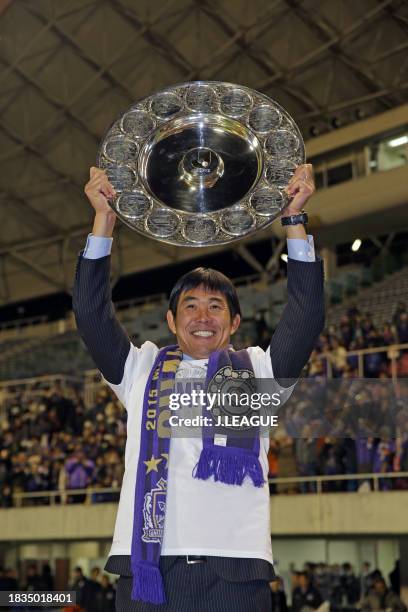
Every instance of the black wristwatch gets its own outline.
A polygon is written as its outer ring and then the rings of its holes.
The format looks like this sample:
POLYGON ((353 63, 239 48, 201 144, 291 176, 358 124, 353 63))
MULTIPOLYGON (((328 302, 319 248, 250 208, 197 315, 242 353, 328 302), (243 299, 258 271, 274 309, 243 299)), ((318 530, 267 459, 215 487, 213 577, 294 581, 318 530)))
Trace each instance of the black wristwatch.
POLYGON ((306 212, 305 211, 301 211, 301 213, 281 218, 281 225, 284 226, 301 224, 306 225, 308 222, 308 216, 306 212))

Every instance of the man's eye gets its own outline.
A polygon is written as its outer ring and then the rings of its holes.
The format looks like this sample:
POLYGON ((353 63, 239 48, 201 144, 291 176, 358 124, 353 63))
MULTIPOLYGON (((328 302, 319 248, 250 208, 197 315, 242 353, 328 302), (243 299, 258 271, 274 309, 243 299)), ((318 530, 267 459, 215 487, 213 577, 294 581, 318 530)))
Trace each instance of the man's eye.
POLYGON ((214 304, 210 306, 212 307, 210 308, 215 309, 221 309, 221 306, 218 304, 214 304))
POLYGON ((191 309, 195 307, 195 305, 193 304, 189 304, 185 307, 188 309, 191 309))

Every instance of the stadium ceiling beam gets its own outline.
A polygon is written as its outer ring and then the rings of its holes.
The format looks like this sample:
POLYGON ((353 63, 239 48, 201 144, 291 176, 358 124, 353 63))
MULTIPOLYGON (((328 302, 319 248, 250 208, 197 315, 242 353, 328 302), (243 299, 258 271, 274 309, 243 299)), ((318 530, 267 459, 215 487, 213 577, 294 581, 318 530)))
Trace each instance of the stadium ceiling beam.
POLYGON ((373 236, 369 238, 377 248, 381 250, 383 248, 383 244, 377 237, 373 236))
MULTIPOLYGON (((18 67, 19 62, 26 56, 27 51, 40 36, 50 29, 54 29, 57 33, 60 32, 59 39, 63 41, 58 47, 57 51, 64 47, 64 43, 68 46, 74 47, 75 51, 94 69, 101 69, 100 65, 86 55, 84 51, 78 44, 73 37, 59 28, 58 23, 58 18, 48 20, 39 12, 33 9, 33 4, 23 3, 22 6, 31 14, 38 18, 44 26, 34 38, 30 40, 29 44, 24 48, 23 52, 12 64, 8 64, 6 69, 0 76, 0 81, 4 79, 5 74, 15 71, 26 82, 28 82, 39 91, 40 95, 59 110, 66 111, 68 117, 83 130, 93 139, 99 142, 100 135, 90 130, 88 124, 84 122, 56 99, 48 94, 46 90, 38 85, 36 80, 31 78, 28 74, 18 67)), ((109 72, 106 77, 110 85, 120 89, 130 100, 132 97, 128 90, 118 80, 114 79, 109 72)), ((84 23, 94 11, 97 2, 93 1, 80 25, 84 23)), ((64 14, 61 18, 63 18, 74 13, 82 11, 89 8, 89 5, 64 14)))
MULTIPOLYGON (((208 68, 212 68, 209 74, 206 74, 207 79, 213 78, 219 70, 223 69, 226 65, 235 59, 243 50, 240 46, 220 64, 215 64, 215 60, 226 52, 231 47, 241 41, 246 48, 257 38, 262 35, 269 28, 271 21, 276 22, 278 18, 276 15, 268 16, 277 6, 281 5, 281 0, 275 0, 269 2, 266 9, 258 15, 255 21, 249 26, 243 29, 237 29, 230 35, 229 39, 214 51, 207 59, 206 63, 200 67, 200 72, 196 68, 186 76, 188 80, 199 78, 200 74, 208 68)), ((284 17, 289 11, 286 6, 278 17, 284 17)), ((201 11, 201 0, 197 5, 201 11)))
POLYGON ((6 258, 3 255, 0 259, 0 298, 3 302, 7 302, 10 298, 10 290, 5 265, 6 258))
MULTIPOLYGON (((82 224, 73 227, 64 232, 59 229, 59 233, 55 233, 51 236, 46 236, 33 239, 16 242, 5 245, 0 245, 0 256, 12 253, 20 253, 40 248, 54 245, 58 246, 62 243, 66 242, 65 249, 67 249, 68 242, 78 238, 82 249, 84 239, 89 232, 90 228, 90 224, 82 224)), ((177 247, 172 248, 171 245, 166 245, 138 234, 138 241, 143 243, 148 250, 154 251, 172 263, 178 262, 178 252, 177 247)), ((115 230, 115 234, 125 231, 125 225, 119 225, 115 230)), ((121 257, 124 257, 123 253, 124 249, 121 240, 118 241, 122 251, 121 257)))
POLYGON ((0 0, 0 17, 1 17, 5 14, 7 10, 10 6, 12 2, 12 0, 0 0))
POLYGON ((243 260, 247 262, 253 269, 262 274, 264 274, 265 270, 261 263, 257 260, 255 256, 249 251, 246 245, 241 244, 236 247, 233 250, 239 254, 243 260))
MULTIPOLYGON (((370 70, 364 65, 357 58, 346 53, 344 49, 338 44, 334 44, 330 46, 329 51, 333 55, 349 69, 353 72, 359 81, 372 92, 378 91, 379 87, 383 90, 386 86, 385 83, 378 77, 372 74, 370 70)), ((305 24, 324 42, 330 41, 335 37, 342 37, 342 33, 335 30, 331 24, 320 15, 317 19, 314 12, 306 11, 298 0, 284 0, 292 8, 295 13, 301 20, 305 24)), ((394 105, 394 100, 387 101, 383 99, 381 101, 388 109, 394 105)))
POLYGON ((384 242, 381 242, 379 238, 374 236, 370 237, 370 239, 380 251, 380 255, 384 255, 389 252, 389 248, 394 239, 396 235, 396 231, 389 233, 384 242))
MULTIPOLYGON (((21 191, 19 193, 20 198, 26 201, 32 198, 41 198, 46 197, 51 195, 55 195, 56 189, 65 189, 67 185, 68 181, 63 180, 59 181, 57 177, 56 180, 51 180, 42 182, 41 184, 50 185, 47 187, 45 187, 43 191, 35 191, 35 193, 31 192, 27 190, 27 192, 21 191)), ((40 186, 36 183, 36 187, 40 186)), ((1 193, 1 186, 0 191, 1 193)))
POLYGON ((408 41, 403 43, 402 43, 391 49, 385 52, 374 57, 371 62, 373 64, 377 63, 395 55, 408 48, 408 41))
POLYGON ((396 234, 395 230, 394 232, 391 232, 387 237, 384 243, 384 247, 388 252, 388 250, 396 235, 396 234))
MULTIPOLYGON (((22 51, 7 67, 0 75, 0 83, 4 82, 4 81, 14 69, 14 67, 20 63, 27 55, 28 53, 33 47, 43 36, 52 26, 53 22, 49 21, 46 25, 37 32, 33 37, 29 39, 28 43, 23 47, 22 51)), ((74 12, 72 10, 70 14, 78 12, 77 8, 74 12)), ((85 9, 82 6, 79 10, 82 11, 85 9)), ((96 4, 97 0, 94 0, 93 5, 96 4)), ((23 7, 27 9, 27 3, 23 7)), ((31 53, 30 58, 34 57, 31 53)), ((64 17, 67 15, 65 13, 64 17)))
POLYGON ((338 111, 379 98, 391 92, 401 92, 408 88, 408 81, 396 85, 370 94, 353 98, 352 98, 342 102, 326 106, 321 108, 317 111, 312 111, 299 116, 297 120, 301 121, 319 116, 323 113, 326 113, 338 111))
POLYGON ((35 263, 30 259, 27 258, 19 252, 9 251, 8 255, 18 262, 26 270, 34 274, 39 277, 47 283, 52 286, 58 289, 63 291, 67 291, 67 287, 65 286, 64 282, 57 280, 53 274, 51 274, 42 267, 35 263))
POLYGON ((7 200, 11 205, 17 209, 15 212, 19 211, 21 215, 15 215, 19 223, 31 226, 37 232, 39 228, 45 230, 49 234, 61 230, 43 214, 35 209, 26 201, 22 199, 16 194, 1 189, 3 200, 7 200))
MULTIPOLYGON (((94 74, 85 84, 81 89, 77 90, 69 102, 51 116, 50 120, 44 123, 41 127, 31 138, 30 145, 40 136, 44 136, 50 129, 54 127, 58 128, 65 121, 65 117, 70 108, 78 102, 89 89, 93 86, 94 82, 103 76, 112 66, 116 64, 126 51, 133 45, 135 40, 142 34, 139 30, 134 36, 126 40, 115 55, 111 57, 109 63, 97 70, 94 74)), ((22 147, 18 146, 0 159, 0 161, 13 157, 22 147)), ((176 0, 170 0, 162 8, 161 15, 169 3, 172 3, 176 0)))
MULTIPOLYGON (((406 5, 405 0, 400 0, 399 6, 391 5, 385 7, 384 10, 387 15, 389 15, 402 31, 406 37, 408 33, 408 18, 398 14, 398 8, 406 5)), ((406 44, 403 43, 392 49, 388 52, 378 57, 374 58, 373 62, 380 61, 387 58, 396 53, 399 53, 407 47, 408 43, 406 44)), ((407 64, 407 57, 405 57, 401 64, 400 69, 399 67, 398 75, 404 75, 407 64)), ((400 98, 400 100, 405 100, 404 96, 398 90, 397 94, 400 98)), ((396 76, 394 82, 398 81, 398 76, 396 76)))
POLYGON ((257 83, 255 88, 262 89, 268 87, 281 79, 290 79, 302 69, 313 65, 320 61, 321 56, 333 46, 342 43, 349 38, 356 35, 363 29, 370 25, 371 21, 379 16, 384 7, 389 5, 394 0, 382 0, 379 4, 372 9, 368 11, 359 19, 355 20, 353 24, 338 34, 333 36, 324 43, 320 45, 309 53, 305 54, 300 60, 287 70, 267 78, 257 83))
POLYGON ((131 232, 133 236, 136 234, 138 242, 143 244, 147 251, 151 251, 155 252, 161 256, 163 256, 171 263, 177 263, 178 259, 178 247, 149 238, 129 228, 121 222, 119 222, 115 230, 115 234, 118 239, 118 246, 121 250, 121 254, 122 266, 123 264, 123 253, 124 249, 121 234, 125 231, 131 232))
MULTIPOLYGON (((282 67, 277 65, 276 61, 272 62, 269 58, 259 56, 255 50, 251 48, 250 44, 246 42, 242 36, 240 31, 235 30, 226 19, 221 16, 221 9, 220 5, 215 6, 205 0, 201 0, 200 7, 208 16, 224 30, 224 32, 234 39, 237 45, 243 51, 267 74, 273 73, 276 74, 277 70, 282 72, 282 67)), ((283 90, 299 104, 308 110, 317 110, 317 106, 308 93, 302 88, 298 86, 296 88, 287 84, 283 81, 280 86, 283 90)), ((250 33, 254 25, 248 28, 247 33, 250 33)))
MULTIPOLYGON (((73 97, 64 108, 69 108, 75 104, 84 95, 97 79, 102 77, 112 66, 116 64, 123 55, 133 44, 136 39, 146 30, 148 26, 144 25, 140 30, 136 32, 135 36, 127 40, 124 45, 120 47, 119 51, 111 58, 108 64, 100 68, 87 82, 84 87, 77 91, 73 97)), ((49 121, 44 124, 31 139, 33 143, 40 135, 43 136, 45 132, 55 125, 57 121, 64 120, 66 114, 62 111, 59 111, 52 116, 49 121)), ((169 0, 161 6, 161 11, 156 15, 156 19, 150 25, 150 27, 160 20, 162 14, 167 10, 170 5, 174 4, 176 0, 169 0)), ((16 150, 15 148, 2 160, 11 157, 15 154, 16 150)), ((20 146, 16 149, 19 150, 20 146)))
MULTIPOLYGON (((25 150, 33 154, 44 167, 54 176, 56 180, 74 189, 77 196, 83 197, 83 186, 74 181, 73 177, 62 172, 56 168, 45 158, 40 150, 32 144, 22 138, 17 134, 6 124, 0 119, 0 128, 13 140, 18 144, 18 151, 25 150)), ((0 162, 4 162, 9 156, 0 157, 0 162)))
POLYGON ((265 269, 267 272, 271 272, 275 271, 278 267, 279 263, 279 259, 284 248, 287 242, 285 238, 280 238, 278 242, 274 247, 274 251, 272 255, 266 264, 265 269))
POLYGON ((78 237, 84 237, 89 231, 89 224, 84 225, 75 226, 65 232, 61 232, 50 236, 15 242, 7 245, 0 245, 0 256, 5 255, 11 252, 16 253, 20 253, 31 249, 35 249, 60 243, 61 241, 78 237))
MULTIPOLYGON (((61 26, 58 19, 53 20, 49 20, 32 4, 26 4, 25 8, 43 24, 44 28, 51 29, 59 37, 61 41, 76 52, 84 62, 94 70, 100 70, 101 65, 89 55, 77 41, 74 36, 61 26)), ((121 92, 130 102, 133 101, 133 96, 129 89, 118 79, 114 75, 111 71, 108 70, 101 76, 108 84, 121 92)))
MULTIPOLYGON (((97 144, 99 143, 100 135, 90 129, 88 124, 74 114, 72 112, 67 105, 61 103, 52 95, 48 92, 46 88, 42 87, 37 80, 33 78, 22 69, 21 66, 15 65, 11 71, 14 72, 28 85, 34 88, 46 102, 54 107, 57 112, 61 112, 69 118, 80 130, 84 132, 97 144)), ((11 66, 2 57, 2 61, 7 67, 11 66)))
MULTIPOLYGON (((14 65, 23 60, 32 46, 33 41, 38 39, 39 35, 48 30, 46 26, 39 32, 37 36, 33 37, 20 54, 16 60, 12 63, 7 65, 6 69, 0 74, 0 85, 4 80, 14 69, 14 65)), ((18 136, 14 132, 14 136, 8 131, 7 133, 17 139, 18 144, 15 148, 11 149, 4 155, 0 157, 0 162, 11 158, 26 148, 31 150, 35 154, 36 150, 32 143, 25 142, 18 136)), ((61 42, 47 54, 45 60, 39 67, 34 76, 34 78, 39 74, 44 66, 46 66, 51 56, 60 51, 64 47, 64 43, 61 42)), ((16 94, 8 101, 8 104, 0 109, 0 114, 21 95, 24 91, 25 86, 24 83, 16 90, 16 94)), ((78 26, 79 29, 88 18, 92 11, 89 11, 78 26)), ((41 152, 39 152, 38 156, 43 163, 47 161, 42 156, 41 152)), ((40 135, 42 135, 42 129, 35 136, 34 140, 40 135)), ((79 11, 70 11, 69 15, 79 11)), ((6 126, 3 123, 3 129, 7 130, 6 126)), ((94 2, 93 2, 91 7, 93 11, 94 2)), ((50 169, 54 169, 49 163, 50 169)), ((83 7, 81 7, 80 11, 83 11, 83 7)))
MULTIPOLYGON (((15 64, 22 61, 32 47, 34 42, 37 42, 43 33, 49 30, 53 25, 57 23, 58 19, 53 21, 49 21, 30 41, 24 48, 22 52, 13 63, 9 65, 0 75, 0 84, 5 79, 12 70, 15 64)), ((93 12, 99 0, 94 0, 85 6, 65 12, 61 18, 67 17, 90 8, 85 14, 82 20, 77 25, 77 31, 85 23, 93 12)), ((20 140, 20 145, 10 151, 2 157, 0 157, 0 161, 5 160, 17 154, 22 149, 27 148, 28 143, 24 143, 20 140)), ((45 60, 38 70, 36 74, 40 73, 43 66, 47 64, 48 59, 51 55, 60 51, 64 46, 64 41, 60 39, 60 44, 48 54, 45 60)), ((15 96, 10 100, 8 105, 12 104, 17 97, 21 94, 24 89, 24 84, 17 91, 15 96)), ((38 151, 38 157, 43 164, 46 161, 38 151)), ((71 177, 65 176, 69 183, 74 183, 71 177)), ((50 170, 55 173, 55 168, 50 164, 48 164, 50 170)), ((80 193, 82 197, 82 185, 78 185, 80 193)), ((35 147, 31 147, 31 152, 36 153, 35 147)), ((0 112, 5 110, 6 107, 3 107, 0 112)), ((28 8, 26 3, 26 8, 28 8)))
MULTIPOLYGON (((142 33, 143 38, 163 57, 180 70, 184 75, 193 69, 193 67, 188 60, 171 45, 167 41, 167 40, 153 30, 152 26, 141 22, 130 6, 125 6, 118 0, 109 0, 112 6, 118 14, 132 22, 142 33)), ((187 10, 182 11, 180 21, 184 20, 186 12, 190 13, 191 10, 189 6, 187 10)))
MULTIPOLYGON (((3 192, 12 205, 12 209, 18 221, 20 223, 31 226, 37 233, 39 228, 45 230, 49 236, 62 231, 45 216, 34 208, 27 202, 12 193, 3 192), (19 211, 21 214, 16 215, 19 211)), ((63 252, 64 256, 61 263, 61 269, 64 275, 64 279, 67 279, 66 268, 66 252, 69 245, 69 239, 65 239, 63 243, 64 248, 63 252)), ((7 251, 7 254, 14 256, 19 253, 13 248, 7 251)), ((37 265, 37 271, 39 275, 41 272, 44 279, 44 271, 37 265)), ((82 241, 81 244, 77 243, 75 244, 75 248, 82 248, 82 241)), ((31 261, 20 256, 20 262, 27 261, 31 261)), ((64 284, 65 290, 67 290, 67 284, 64 284)), ((33 263, 34 268, 36 264, 33 263)))
POLYGON ((385 13, 391 17, 398 25, 404 32, 406 35, 408 32, 408 18, 398 14, 398 8, 402 7, 406 4, 405 0, 400 1, 399 6, 400 7, 396 7, 391 4, 384 7, 385 13))
MULTIPOLYGON (((28 149, 56 178, 60 182, 74 191, 76 196, 84 197, 82 186, 80 187, 74 182, 73 178, 60 172, 59 170, 55 169, 53 165, 33 146, 24 141, 12 131, 0 120, 0 126, 7 134, 24 148, 28 149)), ((53 224, 53 229, 49 231, 53 233, 62 231, 60 227, 53 224)), ((17 194, 12 194, 13 199, 16 199, 21 201, 28 205, 23 199, 22 201, 17 194)), ((52 223, 47 218, 48 224, 52 223)), ((39 216, 40 213, 36 211, 39 216)))

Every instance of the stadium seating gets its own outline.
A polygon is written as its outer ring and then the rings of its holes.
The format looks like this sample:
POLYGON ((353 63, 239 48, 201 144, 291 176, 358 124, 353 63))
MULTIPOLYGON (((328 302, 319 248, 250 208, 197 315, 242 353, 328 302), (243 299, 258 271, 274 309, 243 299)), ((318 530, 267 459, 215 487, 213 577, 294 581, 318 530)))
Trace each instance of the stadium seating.
MULTIPOLYGON (((77 335, 71 317, 59 326, 63 333, 56 334, 56 324, 50 325, 50 332, 44 324, 44 334, 39 336, 35 334, 35 327, 20 328, 14 338, 10 338, 10 329, 4 341, 0 329, 0 380, 29 377, 55 373, 73 374, 93 367, 93 363, 77 335)), ((366 286, 367 278, 364 272, 365 268, 347 270, 328 283, 326 288, 328 309, 326 318, 327 328, 339 325, 341 318, 353 303, 362 314, 369 312, 373 323, 377 328, 388 322, 390 310, 400 301, 408 301, 408 265, 400 270, 392 273, 379 282, 366 286)), ((237 290, 244 316, 242 328, 234 339, 236 349, 258 340, 256 320, 260 317, 264 318, 271 333, 280 319, 287 296, 285 279, 278 279, 267 286, 259 282, 239 284, 237 290)), ((121 304, 117 309, 118 316, 136 345, 148 339, 160 345, 168 344, 173 340, 164 318, 167 302, 164 296, 157 296, 153 301, 148 299, 143 303, 138 303, 131 307, 125 308, 121 304)), ((261 344, 265 343, 262 337, 261 344)))

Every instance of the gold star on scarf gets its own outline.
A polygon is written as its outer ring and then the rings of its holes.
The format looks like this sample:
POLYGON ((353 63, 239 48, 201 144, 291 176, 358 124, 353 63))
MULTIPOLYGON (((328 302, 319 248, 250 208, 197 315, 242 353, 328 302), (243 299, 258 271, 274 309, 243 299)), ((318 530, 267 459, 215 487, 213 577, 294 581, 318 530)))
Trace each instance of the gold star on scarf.
POLYGON ((166 470, 168 467, 169 454, 167 453, 161 453, 161 456, 166 459, 166 470))
POLYGON ((159 458, 157 459, 152 455, 151 459, 147 461, 144 461, 144 463, 147 467, 146 474, 150 473, 152 471, 158 471, 158 464, 163 460, 159 458))

